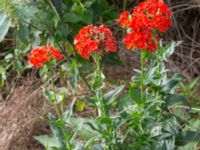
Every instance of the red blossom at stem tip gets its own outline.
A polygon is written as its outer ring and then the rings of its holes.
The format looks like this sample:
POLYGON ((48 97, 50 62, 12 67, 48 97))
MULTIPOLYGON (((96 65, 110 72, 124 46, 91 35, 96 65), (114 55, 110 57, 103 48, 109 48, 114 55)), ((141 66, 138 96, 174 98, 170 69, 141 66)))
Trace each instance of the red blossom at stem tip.
POLYGON ((152 31, 147 29, 148 30, 144 30, 140 32, 132 32, 128 34, 125 35, 124 41, 123 41, 126 46, 127 49, 138 49, 142 50, 146 49, 148 51, 152 53, 157 49, 156 45, 156 41, 151 38, 152 34, 152 31))
POLYGON ((60 51, 54 48, 50 45, 46 45, 46 46, 38 48, 34 48, 30 53, 28 56, 29 60, 29 64, 31 64, 37 68, 38 68, 42 67, 44 63, 45 63, 51 59, 53 58, 54 59, 62 59, 64 56, 59 52, 60 51))
POLYGON ((76 36, 74 42, 74 43, 76 50, 82 57, 86 58, 90 58, 91 53, 97 53, 101 55, 105 53, 114 52, 117 50, 116 45, 116 39, 114 38, 110 29, 102 25, 98 27, 92 25, 88 25, 88 26, 83 27, 76 36))
POLYGON ((167 6, 164 2, 163 0, 148 0, 145 2, 143 2, 138 5, 133 11, 133 22, 132 26, 136 25, 133 23, 138 21, 137 20, 139 17, 141 22, 140 26, 143 28, 148 28, 155 29, 161 32, 165 32, 172 24, 171 19, 171 12, 167 6))
POLYGON ((133 12, 131 16, 128 11, 122 12, 120 15, 119 19, 117 19, 117 21, 122 27, 123 28, 130 28, 130 33, 126 34, 124 40, 124 45, 125 43, 127 49, 133 49, 146 50, 152 53, 156 50, 157 50, 156 41, 160 41, 158 36, 155 32, 157 31, 164 32, 172 25, 171 16, 171 12, 163 0, 148 0, 146 1, 141 3, 136 7, 133 10, 133 12))
POLYGON ((132 22, 132 18, 129 12, 127 11, 125 11, 121 13, 119 19, 115 20, 121 25, 122 28, 129 28, 131 26, 132 22))

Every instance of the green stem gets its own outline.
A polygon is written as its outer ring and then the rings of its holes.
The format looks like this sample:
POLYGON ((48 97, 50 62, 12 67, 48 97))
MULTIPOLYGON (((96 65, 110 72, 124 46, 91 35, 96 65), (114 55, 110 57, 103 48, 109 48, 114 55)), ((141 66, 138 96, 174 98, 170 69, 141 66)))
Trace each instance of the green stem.
POLYGON ((101 116, 106 116, 105 109, 105 105, 103 96, 102 91, 101 89, 100 91, 100 102, 101 112, 101 116))
POLYGON ((140 58, 141 64, 141 103, 143 101, 144 87, 144 62, 143 55, 143 51, 141 51, 141 60, 140 58))
MULTIPOLYGON (((156 44, 157 52, 156 53, 156 57, 158 65, 158 73, 159 79, 161 77, 161 73, 159 72, 161 72, 160 65, 161 61, 160 60, 159 47, 159 45, 157 40, 154 35, 154 39, 156 44)), ((159 100, 160 99, 159 95, 159 91, 156 91, 156 99, 159 100)), ((161 105, 161 104, 160 103, 160 105, 161 105)))
POLYGON ((156 38, 154 38, 156 45, 157 51, 156 55, 158 66, 158 72, 160 76, 160 59, 158 46, 158 42, 156 38))
MULTIPOLYGON (((95 93, 91 88, 91 87, 87 81, 84 76, 81 72, 79 68, 77 68, 78 72, 79 72, 79 76, 81 80, 86 87, 87 88, 89 88, 87 89, 91 92, 90 93, 94 95, 95 93)), ((66 50, 65 51, 59 43, 57 43, 58 46, 61 50, 65 56, 65 57, 68 62, 72 62, 71 58, 69 57, 68 56, 66 50)))
MULTIPOLYGON (((60 119, 60 117, 62 114, 62 112, 59 104, 55 104, 55 108, 58 116, 60 119)), ((55 91, 54 92, 55 94, 55 91)), ((56 97, 55 96, 55 98, 56 98, 56 97)))
POLYGON ((127 0, 124 0, 123 3, 123 11, 125 11, 126 10, 127 0))
POLYGON ((58 116, 60 119, 61 113, 58 105, 56 103, 55 108, 58 116))
POLYGON ((157 39, 156 38, 156 31, 154 28, 152 38, 155 42, 156 46, 156 51, 157 49, 156 53, 156 57, 158 66, 158 72, 160 77, 160 59, 159 48, 159 44, 157 39))
MULTIPOLYGON (((97 92, 96 95, 99 102, 98 102, 100 105, 98 109, 99 109, 98 112, 99 117, 101 116, 105 116, 105 106, 103 94, 102 89, 100 84, 100 87, 97 88, 97 92)), ((101 81, 102 82, 103 82, 102 79, 102 71, 100 63, 100 57, 99 55, 95 55, 94 58, 95 62, 97 66, 97 73, 96 75, 97 79, 101 81)))
MULTIPOLYGON (((59 118, 61 116, 61 112, 58 105, 59 104, 55 104, 55 108, 58 116, 59 118)), ((57 102, 56 98, 56 94, 55 96, 56 91, 53 81, 51 81, 51 85, 53 89, 54 94, 54 98, 57 102)))
MULTIPOLYGON (((105 109, 104 104, 105 106, 104 102, 103 93, 102 94, 102 89, 100 86, 98 89, 98 96, 99 94, 98 98, 99 96, 100 106, 101 112, 101 116, 105 116, 105 109)), ((98 75, 101 79, 102 81, 101 73, 101 69, 100 62, 98 62, 98 75)))
POLYGON ((79 72, 79 76, 84 85, 87 87, 91 94, 95 95, 95 93, 91 88, 91 87, 82 73, 83 72, 80 72, 79 68, 77 68, 79 72))

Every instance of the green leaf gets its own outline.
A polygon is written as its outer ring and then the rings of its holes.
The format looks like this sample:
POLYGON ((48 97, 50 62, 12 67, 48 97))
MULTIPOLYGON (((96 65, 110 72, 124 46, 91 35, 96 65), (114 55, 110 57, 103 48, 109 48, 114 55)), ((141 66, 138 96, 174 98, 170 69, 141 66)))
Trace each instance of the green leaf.
POLYGON ((177 150, 197 150, 198 144, 197 142, 191 142, 181 147, 178 147, 177 150))
POLYGON ((65 14, 64 19, 66 22, 73 23, 79 23, 77 22, 81 21, 81 17, 76 14, 72 12, 69 12, 65 14))
POLYGON ((170 94, 166 96, 165 101, 167 106, 172 106, 178 104, 187 104, 187 100, 184 96, 178 95, 176 95, 170 94))
POLYGON ((0 87, 2 87, 3 86, 6 79, 7 78, 6 73, 6 69, 2 66, 0 66, 0 76, 1 74, 0 79, 0 87))
POLYGON ((143 60, 146 60, 148 58, 149 54, 149 52, 147 51, 141 51, 141 56, 143 60))
POLYGON ((3 40, 7 33, 9 29, 9 27, 11 24, 11 19, 7 16, 5 12, 1 11, 0 12, 0 42, 3 41, 3 40))
POLYGON ((133 101, 132 98, 131 98, 129 93, 124 94, 126 95, 121 96, 119 101, 118 102, 117 107, 120 111, 123 110, 125 109, 123 108, 129 107, 127 106, 133 105, 133 101))
POLYGON ((112 124, 112 118, 108 117, 102 117, 97 120, 99 121, 101 125, 105 124, 109 125, 107 124, 112 124))
POLYGON ((68 91, 69 90, 65 87, 59 87, 58 89, 57 87, 57 92, 60 94, 66 95, 66 94, 68 91))
POLYGON ((198 145, 199 143, 200 145, 200 120, 193 118, 195 119, 190 119, 189 122, 183 130, 185 130, 180 134, 182 135, 177 136, 176 139, 177 142, 176 142, 178 146, 182 146, 183 147, 179 147, 178 150, 196 150, 198 145))
POLYGON ((73 94, 75 94, 77 90, 78 77, 79 77, 78 65, 76 61, 74 61, 70 64, 71 70, 69 76, 69 80, 71 84, 71 89, 73 94))
POLYGON ((15 56, 11 53, 7 54, 4 58, 7 62, 11 61, 14 57, 15 56))
POLYGON ((86 139, 89 139, 94 137, 97 136, 97 132, 98 134, 97 130, 94 130, 98 128, 97 123, 95 120, 86 118, 72 118, 71 117, 70 122, 72 126, 72 127, 77 128, 79 128, 78 135, 86 139))
POLYGON ((16 49, 15 48, 14 53, 17 57, 19 57, 23 54, 22 50, 18 49, 16 49))
POLYGON ((153 66, 155 67, 152 66, 147 72, 146 74, 148 82, 152 82, 156 75, 157 69, 158 71, 158 66, 153 66))
POLYGON ((46 77, 48 73, 49 67, 48 69, 47 65, 44 65, 39 71, 40 78, 41 77, 46 77))
POLYGON ((50 121, 51 128, 53 132, 54 136, 55 135, 59 142, 59 144, 62 150, 65 150, 67 146, 67 140, 66 135, 67 129, 66 129, 64 124, 59 124, 59 122, 57 122, 57 118, 51 114, 49 114, 48 117, 49 123, 50 121))
POLYGON ((65 63, 61 65, 61 68, 65 71, 69 72, 71 69, 70 65, 67 63, 65 63))
POLYGON ((0 73, 3 80, 6 80, 6 69, 2 66, 0 66, 0 73))
POLYGON ((64 99, 64 97, 65 97, 63 93, 60 94, 53 91, 45 90, 44 95, 46 97, 48 101, 54 103, 52 104, 57 104, 61 103, 64 99))
POLYGON ((185 133, 184 131, 183 137, 184 135, 184 140, 188 142, 193 141, 199 141, 200 139, 200 131, 186 131, 185 133))
POLYGON ((199 85, 200 77, 198 77, 192 81, 189 85, 189 89, 192 90, 194 88, 199 85))
POLYGON ((159 51, 160 55, 161 54, 163 60, 167 61, 168 58, 174 53, 175 47, 181 44, 182 42, 183 41, 179 41, 175 42, 173 41, 165 47, 160 50, 159 51))
POLYGON ((103 10, 109 10, 107 9, 111 7, 110 6, 107 0, 100 0, 102 1, 98 1, 98 4, 102 11, 103 10))
POLYGON ((114 89, 114 90, 107 92, 104 96, 105 101, 107 104, 111 104, 116 98, 124 88, 124 85, 120 86, 119 86, 114 89))
POLYGON ((61 65, 63 66, 61 66, 63 70, 67 72, 68 78, 70 82, 71 87, 70 89, 73 94, 76 92, 78 79, 79 76, 78 65, 76 61, 73 61, 69 63, 65 63, 61 65))
POLYGON ((39 136, 34 136, 34 140, 35 139, 45 146, 47 148, 60 148, 60 145, 58 140, 55 135, 49 135, 51 136, 47 135, 41 135, 39 136))
POLYGON ((175 74, 171 79, 166 82, 168 83, 165 83, 165 86, 164 84, 162 88, 163 90, 164 91, 167 93, 171 93, 175 87, 182 79, 181 75, 179 74, 175 74))
POLYGON ((179 122, 178 122, 176 117, 174 116, 168 116, 170 117, 165 117, 165 119, 163 123, 163 127, 165 131, 170 133, 174 136, 179 134, 179 129, 180 125, 179 122))
POLYGON ((80 16, 81 18, 81 22, 85 24, 93 24, 93 22, 94 16, 92 11, 88 10, 86 11, 80 16))
POLYGON ((76 142, 74 149, 75 150, 85 150, 84 145, 82 142, 76 142))
POLYGON ((73 113, 73 110, 76 100, 75 98, 70 105, 68 109, 66 109, 66 111, 62 114, 60 118, 66 123, 70 123, 69 122, 73 113))
POLYGON ((135 88, 130 85, 129 86, 129 90, 128 90, 131 98, 134 102, 138 104, 138 105, 141 104, 141 99, 140 92, 135 88))
POLYGON ((19 24, 19 29, 17 30, 17 34, 18 38, 24 43, 27 43, 29 39, 29 30, 27 26, 23 24, 19 24))
MULTIPOLYGON (((39 13, 39 9, 38 9, 37 5, 22 5, 18 4, 14 6, 17 14, 18 14, 18 17, 23 20, 28 18, 30 20, 36 20, 38 19, 36 14, 39 13)), ((40 14, 41 16, 41 13, 40 14)))
POLYGON ((103 144, 94 144, 91 149, 92 150, 104 150, 103 146, 101 145, 103 144))
POLYGON ((200 131, 188 131, 190 130, 183 132, 181 136, 177 136, 177 141, 178 145, 183 145, 183 146, 191 142, 197 142, 198 144, 200 137, 200 131))
POLYGON ((81 101, 79 102, 77 102, 76 105, 76 110, 81 111, 83 111, 85 107, 85 103, 81 101))
POLYGON ((23 72, 24 68, 21 61, 18 60, 17 62, 16 60, 16 64, 15 62, 13 66, 15 70, 19 72, 23 72))
POLYGON ((175 142, 173 138, 171 136, 171 138, 159 141, 158 140, 159 147, 157 147, 157 149, 162 150, 174 150, 175 148, 175 142))
POLYGON ((54 11, 59 19, 62 20, 63 16, 62 11, 62 5, 63 1, 61 0, 49 0, 49 2, 54 11))
POLYGON ((92 87, 92 89, 96 90, 102 88, 103 84, 103 80, 105 77, 103 73, 97 69, 96 70, 94 73, 92 87))
POLYGON ((96 0, 87 0, 84 4, 85 7, 89 7, 93 4, 94 4, 96 0))

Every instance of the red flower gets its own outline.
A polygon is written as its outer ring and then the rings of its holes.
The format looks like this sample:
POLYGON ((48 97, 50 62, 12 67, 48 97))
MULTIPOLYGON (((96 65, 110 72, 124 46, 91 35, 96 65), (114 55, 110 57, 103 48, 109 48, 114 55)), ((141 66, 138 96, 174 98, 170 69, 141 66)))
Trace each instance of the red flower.
POLYGON ((125 36, 124 40, 124 44, 125 44, 127 49, 135 49, 146 50, 152 52, 153 52, 157 49, 156 42, 155 40, 160 41, 158 35, 153 32, 157 30, 164 33, 172 24, 170 17, 171 17, 171 12, 163 0, 147 0, 147 1, 140 3, 133 11, 132 17, 128 17, 129 13, 127 11, 120 13, 120 17, 117 21, 121 24, 123 28, 126 27, 131 28, 130 33, 125 36), (128 22, 130 21, 131 23, 128 22))
POLYGON ((102 49, 105 49, 106 53, 113 52, 117 51, 116 43, 116 39, 115 38, 112 34, 111 30, 110 29, 105 27, 102 25, 98 27, 99 31, 99 37, 101 38, 101 42, 100 40, 101 43, 99 43, 102 49))
POLYGON ((161 32, 165 32, 171 25, 172 23, 170 18, 171 16, 171 12, 167 6, 163 1, 164 0, 148 0, 145 2, 143 2, 138 5, 133 11, 133 17, 139 17, 143 20, 141 24, 141 27, 144 28, 154 28, 159 31, 161 32))
POLYGON ((50 45, 46 45, 46 46, 42 48, 44 49, 50 53, 53 58, 58 59, 62 59, 64 56, 61 54, 60 54, 59 50, 58 50, 54 48, 50 45))
POLYGON ((92 25, 88 25, 80 30, 78 35, 76 35, 74 42, 75 47, 77 51, 81 56, 85 58, 89 58, 92 52, 93 53, 97 53, 101 54, 105 53, 114 52, 117 50, 116 47, 116 40, 113 36, 112 33, 109 28, 107 28, 102 25, 98 27, 92 25))
POLYGON ((152 31, 147 29, 148 30, 144 30, 139 32, 133 32, 133 31, 130 33, 125 35, 124 41, 123 41, 126 46, 127 49, 135 49, 146 50, 152 53, 157 49, 155 39, 154 41, 151 37, 152 35, 152 31))
POLYGON ((129 28, 130 27, 132 22, 132 18, 128 11, 125 11, 121 13, 119 19, 117 19, 117 21, 121 26, 123 28, 129 28))
POLYGON ((42 66, 43 64, 48 61, 52 58, 58 59, 62 59, 64 56, 61 54, 60 54, 58 50, 53 48, 52 46, 48 45, 40 48, 34 48, 28 56, 29 60, 29 64, 31 64, 37 68, 43 67, 42 66))

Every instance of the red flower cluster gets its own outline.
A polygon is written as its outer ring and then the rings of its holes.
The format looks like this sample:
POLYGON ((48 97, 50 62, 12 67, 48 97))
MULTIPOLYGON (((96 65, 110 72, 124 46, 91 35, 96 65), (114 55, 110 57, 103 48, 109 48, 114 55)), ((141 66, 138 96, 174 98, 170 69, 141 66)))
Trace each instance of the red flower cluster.
POLYGON ((56 59, 62 59, 64 57, 61 53, 60 54, 58 50, 54 48, 50 45, 46 45, 46 46, 39 48, 34 48, 28 56, 29 60, 29 64, 31 64, 37 68, 43 67, 42 66, 43 64, 53 58, 56 59))
POLYGON ((170 16, 171 16, 171 12, 167 6, 164 2, 163 0, 146 0, 148 1, 139 4, 134 10, 134 16, 136 20, 139 16, 139 18, 142 18, 141 23, 141 27, 146 28, 153 28, 161 32, 165 32, 171 25, 171 21, 170 16))
POLYGON ((156 50, 156 45, 155 40, 153 40, 151 39, 152 33, 152 31, 148 29, 144 30, 142 31, 144 32, 136 32, 132 31, 131 33, 125 35, 124 42, 125 46, 126 44, 127 49, 139 49, 143 50, 145 49, 152 53, 156 50))
POLYGON ((129 28, 131 26, 132 22, 132 18, 128 11, 125 11, 121 13, 119 19, 117 19, 117 22, 120 23, 121 27, 124 28, 129 28))
POLYGON ((110 29, 105 27, 102 25, 98 27, 92 25, 88 25, 80 30, 79 32, 80 33, 76 35, 74 42, 74 44, 78 53, 83 57, 85 58, 89 58, 91 53, 95 53, 102 54, 105 52, 107 53, 111 52, 115 52, 117 50, 116 45, 116 39, 114 38, 110 29))
POLYGON ((171 12, 163 0, 147 0, 147 1, 140 3, 133 11, 132 15, 131 15, 126 11, 121 13, 120 17, 117 21, 122 25, 120 26, 127 28, 131 28, 131 32, 125 36, 124 40, 125 46, 126 44, 127 49, 139 49, 144 50, 144 49, 150 52, 154 52, 157 49, 156 44, 156 40, 159 40, 158 35, 153 32, 157 30, 164 33, 172 24, 170 17, 171 17, 171 12))

